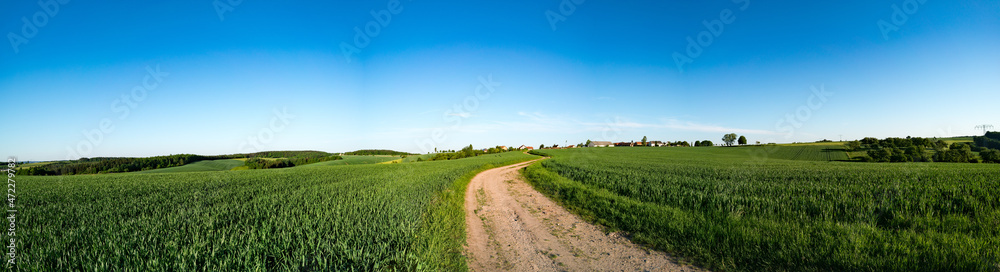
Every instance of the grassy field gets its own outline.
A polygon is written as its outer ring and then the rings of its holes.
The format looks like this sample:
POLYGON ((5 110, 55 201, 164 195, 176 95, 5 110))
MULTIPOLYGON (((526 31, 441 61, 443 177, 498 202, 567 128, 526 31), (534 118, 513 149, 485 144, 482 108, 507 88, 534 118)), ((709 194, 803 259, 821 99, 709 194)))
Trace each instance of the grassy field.
POLYGON ((435 154, 424 154, 420 155, 410 155, 403 159, 403 162, 415 162, 419 159, 427 160, 433 157, 434 157, 435 154))
POLYGON ((813 161, 842 161, 849 160, 847 153, 843 150, 843 145, 838 143, 824 143, 822 144, 790 145, 733 147, 734 149, 739 150, 753 156, 764 158, 792 160, 813 161))
POLYGON ((301 167, 261 170, 140 174, 136 173, 68 176, 18 176, 18 249, 20 269, 32 271, 273 271, 414 270, 459 271, 466 269, 461 249, 464 238, 463 190, 474 173, 489 168, 536 158, 517 151, 458 160, 380 165, 373 164, 330 167, 301 167))
POLYGON ((339 160, 321 162, 299 166, 297 167, 318 167, 340 165, 352 165, 375 164, 399 159, 401 158, 398 156, 393 156, 377 155, 373 156, 367 155, 342 155, 343 159, 339 160))
POLYGON ((736 148, 588 148, 538 151, 553 157, 525 169, 525 175, 536 188, 586 218, 615 230, 627 231, 634 241, 683 256, 713 269, 729 271, 1000 271, 1000 182, 1000 166, 992 164, 907 163, 883 164, 849 162, 826 162, 774 159, 778 157, 815 158, 823 156, 780 151, 781 156, 755 156, 736 148))
POLYGON ((24 168, 28 168, 36 166, 40 166, 55 163, 51 161, 46 161, 48 162, 38 162, 23 164, 15 168, 15 169, 19 170, 24 168))
POLYGON ((973 137, 969 136, 971 137, 960 137, 944 138, 940 139, 944 141, 949 145, 957 142, 973 142, 973 137))
POLYGON ((217 160, 201 161, 181 166, 157 169, 135 172, 148 174, 155 173, 170 173, 193 172, 218 171, 226 171, 244 165, 245 158, 244 160, 237 159, 227 159, 223 160, 217 160))

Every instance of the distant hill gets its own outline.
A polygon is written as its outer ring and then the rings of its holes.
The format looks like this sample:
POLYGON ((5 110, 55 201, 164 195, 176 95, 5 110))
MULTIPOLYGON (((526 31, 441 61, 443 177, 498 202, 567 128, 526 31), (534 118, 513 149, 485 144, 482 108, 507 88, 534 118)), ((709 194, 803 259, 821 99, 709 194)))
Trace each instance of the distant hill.
POLYGON ((33 164, 26 164, 20 167, 24 175, 57 175, 96 174, 130 172, 134 172, 177 167, 204 161, 236 159, 248 158, 258 163, 248 163, 254 168, 272 168, 287 167, 325 161, 341 159, 340 157, 330 153, 319 151, 266 151, 253 153, 208 156, 188 154, 136 158, 132 157, 108 157, 82 158, 77 160, 52 162, 33 164), (270 158, 277 158, 276 162, 271 162, 270 158))
POLYGON ((344 155, 342 160, 338 160, 328 161, 315 163, 306 165, 300 167, 321 167, 325 166, 348 165, 375 164, 400 159, 400 156, 386 156, 378 155, 380 156, 357 155, 344 155))
POLYGON ((391 155, 395 156, 410 155, 418 155, 416 154, 392 150, 376 149, 365 149, 349 152, 344 153, 344 155, 391 155))

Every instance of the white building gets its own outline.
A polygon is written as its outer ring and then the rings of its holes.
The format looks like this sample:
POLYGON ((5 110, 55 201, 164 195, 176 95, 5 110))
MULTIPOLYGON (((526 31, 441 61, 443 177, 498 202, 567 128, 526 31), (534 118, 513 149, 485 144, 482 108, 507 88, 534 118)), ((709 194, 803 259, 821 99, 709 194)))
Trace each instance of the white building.
POLYGON ((610 141, 591 141, 588 147, 609 147, 614 146, 610 141))

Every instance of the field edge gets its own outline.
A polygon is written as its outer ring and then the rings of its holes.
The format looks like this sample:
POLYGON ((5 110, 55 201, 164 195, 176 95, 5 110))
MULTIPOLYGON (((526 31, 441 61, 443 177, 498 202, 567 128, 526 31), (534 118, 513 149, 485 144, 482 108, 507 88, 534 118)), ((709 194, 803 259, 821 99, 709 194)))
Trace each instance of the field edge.
POLYGON ((448 189, 438 192, 433 198, 429 207, 421 217, 424 226, 417 235, 417 241, 414 245, 414 252, 421 252, 417 258, 419 262, 418 271, 468 271, 464 247, 466 240, 466 226, 464 205, 466 190, 473 177, 484 171, 499 167, 503 167, 540 158, 540 156, 535 156, 507 161, 499 165, 485 164, 473 171, 468 172, 453 182, 448 189))

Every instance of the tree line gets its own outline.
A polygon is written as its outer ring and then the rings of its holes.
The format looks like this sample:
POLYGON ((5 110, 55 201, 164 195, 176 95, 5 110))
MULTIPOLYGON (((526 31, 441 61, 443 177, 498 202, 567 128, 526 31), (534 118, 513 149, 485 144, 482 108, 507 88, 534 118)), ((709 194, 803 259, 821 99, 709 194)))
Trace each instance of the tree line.
POLYGON ((171 167, 184 165, 190 163, 205 160, 219 159, 220 156, 204 156, 188 154, 180 154, 175 155, 140 158, 103 157, 91 158, 83 158, 73 161, 64 161, 22 169, 20 174, 31 175, 63 175, 86 174, 95 174, 129 172, 171 167))
POLYGON ((396 156, 417 155, 410 153, 404 152, 391 150, 377 149, 363 149, 360 150, 349 152, 344 153, 344 155, 391 155, 396 156))
POLYGON ((123 157, 107 157, 85 158, 69 161, 62 161, 19 170, 19 174, 30 175, 61 175, 94 174, 133 172, 156 169, 180 166, 200 161, 211 160, 245 158, 271 158, 293 158, 288 162, 298 165, 319 161, 323 158, 330 160, 339 158, 331 158, 332 154, 318 151, 268 151, 253 153, 206 156, 190 154, 182 154, 139 158, 123 157))
POLYGON ((339 160, 343 158, 341 156, 326 154, 304 154, 286 158, 270 159, 274 157, 253 157, 246 160, 244 164, 249 169, 261 169, 282 168, 291 167, 314 163, 326 161, 339 160))
MULTIPOLYGON (((465 147, 458 151, 436 153, 435 155, 426 160, 426 161, 445 160, 449 160, 473 157, 489 153, 496 153, 512 151, 520 151, 516 148, 503 149, 499 146, 488 148, 486 151, 474 149, 472 145, 470 145, 465 147)), ((417 162, 418 161, 425 161, 423 158, 418 158, 417 162)))
POLYGON ((990 132, 983 136, 974 137, 973 143, 962 143, 958 142, 950 144, 944 141, 918 137, 909 137, 905 138, 891 137, 883 139, 869 137, 845 143, 845 149, 849 151, 866 151, 866 156, 862 157, 860 161, 871 162, 940 162, 973 163, 983 162, 990 163, 1000 163, 1000 151, 994 148, 1000 148, 1000 133, 990 132), (927 151, 932 151, 933 155, 929 155, 927 151), (978 156, 973 152, 979 152, 978 156))

